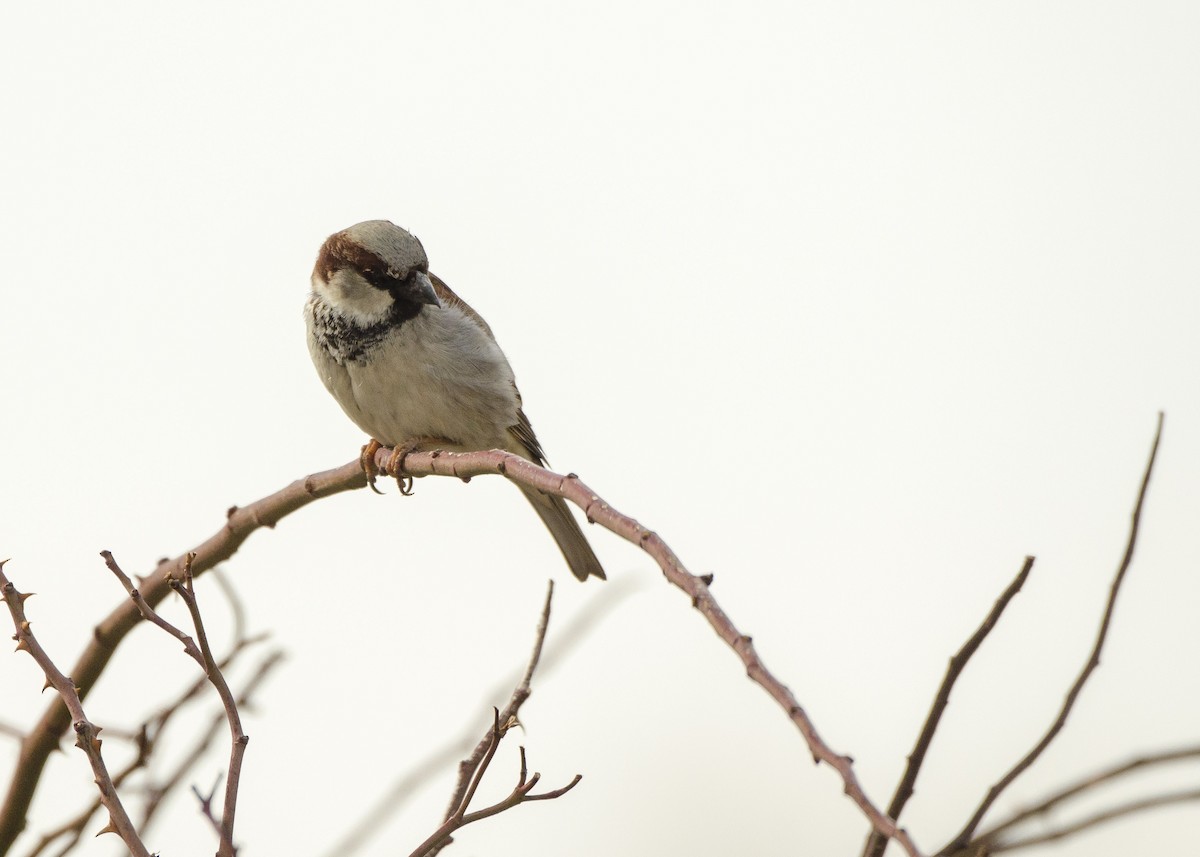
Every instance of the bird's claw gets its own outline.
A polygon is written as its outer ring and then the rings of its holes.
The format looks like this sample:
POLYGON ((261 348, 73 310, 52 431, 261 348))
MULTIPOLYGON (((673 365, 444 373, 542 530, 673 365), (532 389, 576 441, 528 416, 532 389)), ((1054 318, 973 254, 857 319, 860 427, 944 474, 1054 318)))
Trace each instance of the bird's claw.
POLYGON ((417 440, 412 440, 394 447, 387 466, 387 472, 395 478, 402 496, 412 496, 413 478, 402 472, 404 461, 408 455, 415 451, 421 443, 417 440))
POLYGON ((368 444, 362 446, 360 461, 369 486, 376 494, 382 494, 383 492, 379 490, 376 484, 376 477, 379 471, 375 464, 374 458, 376 453, 382 446, 377 440, 371 439, 368 444))
POLYGON ((412 493, 413 477, 403 473, 404 462, 407 456, 415 452, 435 450, 449 446, 453 446, 453 442, 444 438, 432 436, 423 436, 411 439, 395 446, 387 464, 386 472, 395 478, 402 495, 409 497, 412 493))

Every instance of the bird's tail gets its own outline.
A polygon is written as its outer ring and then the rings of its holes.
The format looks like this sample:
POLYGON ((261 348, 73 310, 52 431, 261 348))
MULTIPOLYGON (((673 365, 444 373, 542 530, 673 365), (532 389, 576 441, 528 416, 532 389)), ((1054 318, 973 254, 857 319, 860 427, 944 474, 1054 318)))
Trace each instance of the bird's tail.
POLYGON ((586 581, 589 576, 606 579, 605 572, 564 500, 560 497, 543 493, 535 489, 520 486, 522 491, 553 536, 564 556, 573 574, 581 581, 586 581))

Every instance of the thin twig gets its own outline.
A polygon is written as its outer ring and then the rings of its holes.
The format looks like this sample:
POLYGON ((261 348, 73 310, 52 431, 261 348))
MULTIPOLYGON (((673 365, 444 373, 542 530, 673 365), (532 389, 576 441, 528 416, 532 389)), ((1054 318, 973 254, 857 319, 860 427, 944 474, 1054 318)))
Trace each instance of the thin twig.
MULTIPOLYGON (((37 857, 59 838, 66 838, 63 847, 57 852, 60 856, 75 847, 92 818, 104 805, 98 796, 82 811, 56 828, 42 835, 39 841, 25 857, 37 857)), ((138 736, 136 756, 111 778, 114 789, 119 790, 127 778, 145 766, 153 747, 153 739, 150 735, 148 725, 143 724, 138 736)))
POLYGON ((411 853, 409 857, 427 857, 438 852, 447 843, 454 832, 471 823, 500 813, 526 802, 555 799, 567 793, 581 781, 582 777, 577 774, 567 786, 537 795, 530 794, 540 780, 539 772, 529 777, 524 747, 520 748, 520 772, 518 782, 508 797, 486 808, 468 813, 469 805, 493 758, 500 742, 506 733, 506 729, 502 727, 500 710, 493 708, 494 716, 487 748, 460 803, 438 829, 411 853))
MULTIPOLYGON (((504 732, 517 720, 520 708, 530 695, 532 677, 541 657, 549 621, 554 585, 550 579, 536 632, 533 650, 521 680, 514 689, 507 704, 498 714, 504 732)), ((444 820, 449 819, 463 802, 473 776, 490 747, 495 751, 490 732, 478 744, 470 756, 460 763, 458 782, 452 795, 444 820)))
POLYGON ((1137 496, 1124 555, 1113 580, 1097 635, 1089 656, 1077 678, 1069 690, 1057 717, 1037 744, 1007 773, 991 787, 971 818, 959 833, 939 852, 938 857, 958 852, 967 846, 985 815, 1003 791, 1037 760, 1062 729, 1084 686, 1099 664, 1101 652, 1105 643, 1121 585, 1133 559, 1143 505, 1146 497, 1162 434, 1164 416, 1160 411, 1153 444, 1137 496))
POLYGON ((1183 791, 1167 793, 1147 798, 1138 799, 1092 815, 1081 820, 1050 831, 1023 839, 1004 842, 988 843, 986 853, 991 854, 1017 850, 1063 839, 1076 834, 1084 830, 1134 814, 1172 805, 1200 801, 1200 788, 1183 791))
POLYGON ((1053 793, 1036 804, 1025 808, 975 837, 974 842, 997 842, 1001 834, 1029 819, 1044 814, 1072 798, 1131 773, 1150 767, 1191 759, 1200 758, 1200 744, 1142 756, 1105 768, 1053 793))
MULTIPOLYGON (((229 841, 225 834, 222 822, 216 818, 212 810, 212 802, 220 783, 221 776, 218 775, 207 795, 203 794, 195 784, 191 785, 191 790, 198 803, 201 815, 207 820, 214 831, 221 840, 223 849, 229 841)), ((227 846, 232 849, 232 842, 227 846)))
MULTIPOLYGON (((448 823, 457 815, 461 817, 471 800, 478 785, 498 746, 497 728, 501 739, 513 725, 517 724, 520 709, 531 693, 531 680, 540 661, 549 623, 554 586, 550 579, 535 635, 534 647, 524 672, 503 710, 494 709, 496 726, 487 732, 471 754, 459 764, 459 776, 443 821, 448 823)), ((433 857, 453 840, 448 833, 426 852, 424 857, 433 857)))
MULTIPOLYGON (((242 763, 248 739, 242 728, 236 700, 211 650, 195 594, 192 567, 195 555, 190 553, 185 559, 182 582, 170 577, 168 584, 183 600, 192 619, 198 642, 162 617, 149 605, 109 551, 102 551, 106 564, 122 583, 142 616, 183 643, 185 652, 196 661, 216 690, 222 702, 232 736, 232 745, 221 821, 218 827, 221 843, 218 853, 221 857, 232 857, 236 852, 233 842, 233 831, 236 812, 236 801, 242 763)), ((202 801, 202 807, 208 815, 210 808, 208 801, 202 801)))
MULTIPOLYGON (((398 813, 407 799, 434 776, 457 758, 462 759, 476 742, 476 725, 472 721, 459 737, 443 745, 407 770, 385 790, 380 792, 358 822, 354 824, 335 842, 326 849, 324 857, 348 857, 359 852, 383 827, 384 823, 398 813)), ((560 628, 552 640, 548 640, 538 664, 538 673, 543 679, 555 669, 592 630, 642 583, 637 577, 621 577, 608 581, 571 620, 565 629, 560 628)), ((490 702, 520 681, 520 671, 484 694, 482 698, 490 702)))
POLYGON ((219 829, 220 839, 219 857, 234 857, 236 851, 233 838, 238 790, 243 760, 249 737, 243 730, 236 699, 217 664, 211 650, 194 590, 194 578, 192 572, 192 557, 185 562, 183 582, 172 580, 170 585, 184 601, 193 621, 206 674, 216 690, 223 704, 231 735, 231 748, 219 829))
POLYGON ((103 550, 99 553, 104 559, 107 566, 123 585, 142 617, 154 624, 182 643, 186 654, 194 660, 207 673, 207 667, 204 656, 192 637, 159 615, 146 601, 139 590, 121 568, 109 550, 103 550))
MULTIPOLYGON (((155 577, 139 589, 148 605, 155 606, 171 591, 164 574, 180 579, 186 554, 195 554, 192 570, 196 577, 233 555, 251 534, 264 527, 273 528, 278 521, 318 499, 367 486, 358 457, 340 468, 308 476, 246 507, 231 509, 222 527, 211 537, 185 554, 160 564, 155 577)), ((0 854, 6 854, 27 823, 27 813, 48 759, 71 724, 71 715, 62 702, 56 699, 48 705, 39 721, 22 743, 19 765, 14 770, 0 809, 0 854)), ((138 608, 127 599, 94 628, 92 640, 71 669, 82 699, 86 697, 121 642, 141 618, 138 608)))
MULTIPOLYGON (((1009 603, 1021 589, 1033 567, 1034 557, 1027 556, 1018 574, 999 597, 979 627, 951 659, 946 673, 912 751, 908 757, 908 763, 887 811, 889 817, 896 821, 913 792, 916 780, 955 683, 969 661, 996 624, 1009 603)), ((873 830, 864 848, 864 857, 880 857, 886 849, 888 840, 873 830)))
MULTIPOLYGON (((838 773, 845 793, 883 836, 896 839, 911 857, 920 857, 921 853, 907 832, 898 826, 871 801, 859 782, 850 757, 836 752, 821 737, 814 724, 791 691, 768 670, 754 648, 751 638, 740 631, 712 596, 706 579, 690 573, 662 538, 636 521, 613 508, 573 474, 561 475, 540 467, 516 455, 497 450, 462 453, 440 451, 413 453, 403 460, 401 475, 421 476, 434 475, 451 476, 461 479, 490 474, 499 474, 516 483, 564 498, 581 508, 589 521, 600 525, 642 549, 653 558, 669 581, 688 595, 692 604, 741 660, 750 679, 761 686, 779 705, 802 735, 815 762, 825 762, 838 773)), ((387 472, 391 451, 382 447, 376 454, 375 463, 379 472, 387 472)))
POLYGON ((115 832, 120 836, 135 857, 150 857, 150 853, 139 837, 117 793, 101 753, 102 740, 97 736, 101 730, 87 719, 77 688, 73 680, 60 671, 32 633, 31 626, 25 615, 23 604, 33 593, 20 593, 4 574, 4 562, 0 562, 0 590, 7 605, 16 631, 17 651, 26 650, 34 659, 45 674, 47 682, 58 693, 69 713, 77 736, 76 745, 83 750, 89 761, 102 802, 109 814, 109 823, 101 832, 115 832))
MULTIPOLYGON (((180 785, 189 772, 195 767, 215 738, 220 726, 227 721, 223 712, 212 717, 210 723, 195 741, 190 751, 182 756, 173 770, 150 790, 146 804, 143 809, 141 830, 148 830, 153 822, 164 798, 180 785)), ((284 658, 283 651, 275 650, 267 655, 247 681, 236 701, 240 711, 251 701, 254 692, 271 672, 284 658)))
MULTIPOLYGON (((201 677, 132 732, 106 726, 108 735, 133 741, 137 749, 136 756, 112 777, 115 788, 119 789, 131 775, 145 768, 161 734, 176 713, 210 684, 206 675, 201 677)), ((65 839, 57 853, 60 857, 75 847, 92 818, 103 805, 97 797, 75 816, 42 835, 25 857, 38 857, 57 840, 65 839)), ((247 636, 244 610, 234 589, 219 569, 214 569, 214 578, 229 602, 234 616, 234 644, 218 665, 223 672, 245 648, 267 638, 268 634, 247 636)), ((179 778, 191 768, 211 743, 217 728, 225 719, 223 714, 215 718, 206 736, 179 767, 179 778)), ((262 663, 239 697, 239 706, 244 702, 282 655, 277 650, 262 663)), ((166 792, 178 782, 169 782, 148 800, 137 828, 145 837, 152 816, 166 792)), ((135 604, 139 602, 133 583, 120 567, 110 552, 102 551, 106 564, 131 595, 131 599, 135 604)), ((144 602, 138 609, 151 621, 159 618, 144 602)), ((177 638, 186 637, 182 632, 168 624, 166 631, 177 638)), ((196 656, 201 653, 194 646, 196 656)))
MULTIPOLYGON (((134 741, 137 751, 135 758, 113 777, 114 788, 120 789, 131 775, 145 768, 163 732, 174 716, 209 683, 207 677, 202 677, 152 716, 143 721, 134 732, 126 732, 105 727, 108 734, 134 741)), ((148 836, 152 816, 163 798, 194 765, 211 743, 219 726, 226 721, 223 712, 215 717, 196 747, 179 763, 172 777, 151 792, 142 810, 140 822, 136 826, 144 839, 148 836)), ((56 840, 63 839, 63 844, 55 854, 59 857, 75 847, 92 818, 102 805, 98 797, 74 817, 45 833, 24 857, 40 857, 56 840)), ((248 703, 251 695, 269 671, 283 656, 278 650, 267 656, 246 684, 238 699, 239 709, 248 703)), ((263 640, 266 635, 240 638, 219 665, 223 670, 248 646, 263 640)))

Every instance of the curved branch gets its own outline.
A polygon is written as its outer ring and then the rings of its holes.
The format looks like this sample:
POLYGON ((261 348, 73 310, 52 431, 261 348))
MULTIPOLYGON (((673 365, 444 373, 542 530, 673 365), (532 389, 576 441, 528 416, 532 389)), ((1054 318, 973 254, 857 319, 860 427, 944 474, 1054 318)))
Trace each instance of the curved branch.
POLYGON ((717 634, 734 651, 745 666, 748 677, 763 688, 780 706, 802 735, 816 763, 825 762, 841 777, 844 792, 858 807, 881 835, 895 839, 911 857, 919 857, 920 852, 906 831, 885 815, 868 797, 858 780, 850 757, 836 752, 826 744, 809 717, 790 690, 768 670, 755 650, 751 638, 740 631, 711 595, 708 579, 690 573, 662 538, 633 519, 614 509, 573 474, 564 476, 545 469, 515 455, 498 450, 464 453, 438 451, 413 453, 404 458, 400 474, 387 471, 392 451, 382 447, 375 455, 376 468, 393 476, 451 476, 466 480, 478 475, 500 474, 516 483, 567 499, 583 510, 589 522, 598 524, 642 549, 656 561, 668 581, 686 593, 717 634))
POLYGON ((1156 432, 1131 519, 1131 524, 1123 557, 1110 587, 1110 591, 1096 638, 1088 658, 1068 693, 1055 720, 1037 744, 1007 773, 991 787, 971 818, 960 832, 939 852, 938 857, 958 852, 968 845, 980 823, 995 801, 1011 783, 1037 760, 1062 729, 1084 686, 1100 663, 1100 655, 1106 640, 1121 585, 1132 562, 1142 513, 1162 434, 1164 415, 1159 412, 1156 432))
POLYGON ((1189 746, 1142 756, 1106 768, 1085 777, 1045 798, 1037 803, 1021 810, 1006 820, 995 825, 977 836, 974 841, 992 843, 1000 841, 1000 835, 1027 820, 1046 813, 1068 800, 1127 775, 1147 768, 1185 760, 1200 758, 1200 745, 1189 746))
MULTIPOLYGON (((521 679, 513 691, 504 709, 497 714, 502 734, 518 722, 520 708, 532 693, 531 680, 540 660, 549 623, 554 587, 554 582, 550 580, 536 632, 533 650, 521 679)), ((451 798, 444 820, 449 820, 467 798, 467 791, 482 760, 494 744, 493 734, 488 732, 469 756, 460 763, 458 781, 451 798)))
POLYGON ((986 853, 991 854, 1021 849, 1060 840, 1096 826, 1120 819, 1126 816, 1176 804, 1200 802, 1200 788, 1161 794, 1128 802, 1092 815, 1078 821, 1050 831, 1010 842, 988 843, 986 853))
MULTIPOLYGON (((377 836, 386 822, 399 813, 405 803, 417 789, 454 762, 470 752, 476 733, 476 724, 472 720, 459 737, 436 749, 397 778, 390 787, 376 794, 361 818, 325 850, 325 857, 349 857, 363 850, 372 837, 377 836)), ((590 593, 587 605, 572 617, 571 623, 559 631, 538 660, 538 672, 543 678, 608 615, 641 584, 637 579, 627 577, 610 580, 596 593, 590 593)), ((514 674, 483 695, 484 699, 491 700, 505 693, 512 693, 508 690, 521 681, 521 674, 514 674)), ((506 719, 507 706, 501 713, 502 719, 506 719)))
POLYGON ((565 786, 540 794, 532 794, 532 789, 541 781, 539 772, 529 776, 524 746, 520 748, 520 770, 518 782, 508 797, 488 807, 471 812, 468 809, 477 789, 488 769, 498 747, 506 732, 507 727, 501 723, 499 710, 493 708, 494 716, 492 728, 486 740, 485 752, 470 777, 466 790, 457 806, 453 807, 442 825, 411 853, 410 857, 430 857, 437 854, 455 831, 467 825, 511 809, 523 803, 555 799, 572 790, 583 778, 578 774, 565 786))
MULTIPOLYGON (((589 519, 641 548, 656 561, 667 580, 687 594, 696 608, 744 664, 748 676, 778 703, 803 737, 816 763, 824 762, 838 772, 845 794, 859 807, 876 831, 899 842, 911 857, 921 855, 908 833, 893 822, 869 799, 854 773, 852 759, 831 749, 790 690, 765 667, 750 638, 739 630, 708 591, 710 579, 690 573, 662 538, 633 519, 612 508, 573 474, 562 476, 507 452, 492 450, 471 453, 433 452, 412 453, 405 458, 401 475, 440 475, 468 479, 475 475, 500 474, 514 482, 565 498, 580 507, 589 519)), ((367 486, 359 458, 339 468, 309 476, 245 508, 230 510, 226 525, 201 545, 160 566, 156 575, 139 591, 148 604, 154 607, 170 590, 168 580, 181 580, 186 553, 196 553, 192 574, 199 575, 231 556, 252 533, 325 496, 367 486)), ((49 706, 33 732, 26 738, 4 805, 0 807, 0 856, 6 853, 25 825, 27 810, 50 753, 70 724, 70 715, 57 701, 49 706)), ((141 618, 136 605, 127 600, 94 629, 94 638, 72 670, 83 696, 94 684, 120 642, 141 618)), ((385 473, 392 450, 381 448, 374 459, 379 470, 385 473)))
MULTIPOLYGON (((198 576, 233 555, 249 536, 262 527, 272 527, 284 517, 318 499, 345 491, 365 487, 366 479, 356 458, 342 467, 300 479, 285 488, 246 507, 230 509, 226 522, 218 532, 192 550, 162 564, 139 591, 149 605, 155 606, 170 592, 169 579, 182 580, 184 559, 189 552, 197 554, 191 570, 198 576)), ((71 716, 63 703, 57 697, 49 704, 35 728, 25 737, 4 802, 0 807, 0 855, 6 854, 27 823, 27 812, 49 756, 71 724, 71 716)), ((127 599, 94 628, 93 639, 70 671, 84 699, 96 682, 118 645, 141 619, 137 606, 127 599)))
MULTIPOLYGON (((997 623, 1008 604, 1020 590, 1032 569, 1035 558, 1027 555, 1018 574, 996 601, 983 622, 952 658, 913 750, 908 757, 908 763, 888 808, 888 817, 897 819, 913 793, 916 780, 943 713, 948 704, 951 690, 970 659, 997 623)), ((873 830, 863 850, 864 857, 879 857, 885 852, 887 840, 873 830)))
POLYGON ((17 649, 28 652, 45 674, 47 685, 53 687, 68 710, 77 739, 76 744, 86 755, 93 772, 102 803, 109 814, 109 822, 101 832, 113 832, 118 834, 135 857, 150 857, 150 853, 140 838, 119 797, 101 752, 102 741, 98 736, 101 729, 87 719, 76 683, 60 671, 32 633, 31 626, 24 613, 23 604, 33 593, 20 593, 4 574, 3 563, 0 563, 0 590, 7 605, 16 631, 17 649))

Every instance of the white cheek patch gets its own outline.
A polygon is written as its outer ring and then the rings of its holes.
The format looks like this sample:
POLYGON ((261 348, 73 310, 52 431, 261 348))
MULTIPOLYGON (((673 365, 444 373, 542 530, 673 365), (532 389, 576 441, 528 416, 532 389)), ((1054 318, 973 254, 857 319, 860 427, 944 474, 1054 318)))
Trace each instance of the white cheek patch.
POLYGON ((390 294, 369 284, 357 273, 344 269, 335 272, 327 283, 319 276, 313 276, 313 289, 331 306, 356 322, 365 325, 369 325, 379 322, 388 316, 394 302, 390 294))

